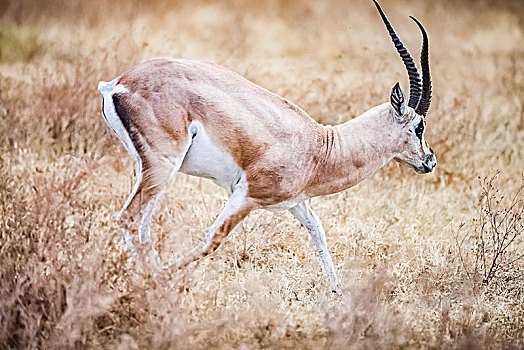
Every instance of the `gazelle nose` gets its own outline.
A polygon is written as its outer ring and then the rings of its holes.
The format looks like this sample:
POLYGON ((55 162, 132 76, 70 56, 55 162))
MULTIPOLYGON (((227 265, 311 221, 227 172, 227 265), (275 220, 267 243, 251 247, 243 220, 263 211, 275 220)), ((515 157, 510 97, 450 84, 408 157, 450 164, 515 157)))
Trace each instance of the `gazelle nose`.
POLYGON ((424 162, 424 166, 430 171, 431 171, 435 168, 437 161, 436 163, 436 158, 434 155, 434 154, 430 148, 431 154, 426 155, 424 162))

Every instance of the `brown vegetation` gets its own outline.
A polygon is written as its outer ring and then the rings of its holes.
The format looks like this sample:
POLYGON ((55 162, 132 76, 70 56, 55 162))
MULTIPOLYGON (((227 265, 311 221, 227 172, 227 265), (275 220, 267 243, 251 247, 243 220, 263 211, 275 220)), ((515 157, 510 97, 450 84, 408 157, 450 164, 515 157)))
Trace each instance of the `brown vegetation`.
MULTIPOLYGON (((310 201, 326 226, 328 243, 345 293, 343 298, 332 296, 307 233, 288 213, 256 212, 235 229, 225 244, 215 253, 179 274, 165 275, 129 258, 114 219, 133 185, 132 162, 100 117, 101 98, 96 89, 99 80, 109 80, 140 61, 157 56, 194 58, 222 64, 299 104, 319 122, 337 124, 387 100, 391 88, 399 79, 406 90, 407 76, 371 1, 298 2, 294 1, 203 1, 179 2, 18 0, 0 4, 0 348, 256 348, 524 348, 524 293, 522 172, 524 168, 524 49, 524 7, 521 1, 382 1, 383 6, 411 53, 418 56, 421 35, 407 15, 419 17, 429 32, 434 91, 433 103, 429 111, 427 139, 440 161, 435 172, 424 177, 393 163, 352 190, 310 201)), ((163 261, 172 261, 197 244, 225 201, 227 195, 208 181, 179 174, 165 195, 154 218, 153 239, 163 261)))

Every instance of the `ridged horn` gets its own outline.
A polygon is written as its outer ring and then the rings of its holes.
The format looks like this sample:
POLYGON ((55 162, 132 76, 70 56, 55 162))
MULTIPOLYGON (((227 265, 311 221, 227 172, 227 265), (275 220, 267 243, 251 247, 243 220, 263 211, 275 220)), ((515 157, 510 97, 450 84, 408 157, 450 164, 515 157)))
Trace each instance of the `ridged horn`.
POLYGON ((420 60, 422 75, 422 91, 421 98, 415 110, 419 115, 426 116, 428 110, 430 106, 432 89, 432 85, 431 80, 429 66, 429 43, 427 35, 425 30, 420 22, 414 17, 410 16, 411 19, 415 21, 422 33, 423 38, 423 42, 421 52, 420 60))
POLYGON ((421 83, 421 79, 415 64, 410 54, 398 37, 390 23, 379 5, 376 0, 373 0, 387 29, 398 52, 403 61, 408 73, 410 85, 410 94, 409 99, 408 106, 415 108, 419 105, 419 103, 422 93, 421 83))

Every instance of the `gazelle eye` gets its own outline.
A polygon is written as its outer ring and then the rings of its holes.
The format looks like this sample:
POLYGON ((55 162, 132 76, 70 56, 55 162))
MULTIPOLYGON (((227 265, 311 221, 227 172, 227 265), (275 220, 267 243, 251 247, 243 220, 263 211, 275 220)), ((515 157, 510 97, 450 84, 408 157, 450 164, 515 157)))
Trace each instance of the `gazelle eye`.
POLYGON ((422 137, 423 132, 424 130, 424 126, 423 121, 422 119, 418 125, 415 130, 416 135, 420 140, 422 137))

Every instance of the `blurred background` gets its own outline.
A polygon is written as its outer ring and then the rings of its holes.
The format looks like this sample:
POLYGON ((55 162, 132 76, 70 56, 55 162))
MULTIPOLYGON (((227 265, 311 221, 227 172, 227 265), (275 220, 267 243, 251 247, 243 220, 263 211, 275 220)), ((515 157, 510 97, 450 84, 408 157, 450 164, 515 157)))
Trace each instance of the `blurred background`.
MULTIPOLYGON (((287 213, 256 212, 239 225, 216 253, 184 271, 173 274, 162 273, 128 256, 114 218, 133 187, 133 162, 102 120, 98 81, 109 81, 142 61, 155 57, 176 57, 209 61, 228 67, 261 86, 292 100, 322 124, 340 124, 389 99, 390 90, 398 80, 407 93, 408 77, 372 1, 166 1, 50 1, 0 1, 0 345, 7 348, 144 348, 214 347, 273 348, 518 348, 524 346, 523 205, 524 135, 524 3, 520 1, 380 1, 383 8, 403 42, 418 62, 422 36, 409 15, 421 20, 429 34, 433 96, 427 119, 426 139, 437 155, 437 171, 423 177, 393 162, 353 189, 310 201, 326 227, 328 244, 340 277, 344 299, 330 295, 321 266, 306 231, 287 213)), ((198 243, 226 201, 226 193, 208 181, 178 174, 157 208, 152 229, 154 242, 163 261, 174 261, 198 243)))

